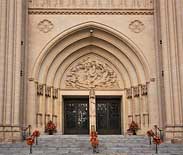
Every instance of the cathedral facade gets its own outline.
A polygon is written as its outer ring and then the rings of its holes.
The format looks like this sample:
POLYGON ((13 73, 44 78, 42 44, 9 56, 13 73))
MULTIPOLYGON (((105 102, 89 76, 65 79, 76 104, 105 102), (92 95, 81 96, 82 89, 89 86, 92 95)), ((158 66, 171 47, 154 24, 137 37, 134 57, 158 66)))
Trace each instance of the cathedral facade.
POLYGON ((101 134, 127 134, 127 130, 133 119, 139 126, 138 135, 145 135, 147 130, 153 128, 154 124, 163 129, 166 140, 179 139, 183 139, 183 48, 183 35, 182 31, 183 21, 183 1, 179 0, 66 0, 0 0, 0 53, 1 57, 0 66, 0 141, 17 140, 21 138, 21 129, 29 125, 33 129, 37 128, 44 134, 46 124, 51 120, 57 125, 57 131, 61 134, 88 134, 93 128, 101 134))

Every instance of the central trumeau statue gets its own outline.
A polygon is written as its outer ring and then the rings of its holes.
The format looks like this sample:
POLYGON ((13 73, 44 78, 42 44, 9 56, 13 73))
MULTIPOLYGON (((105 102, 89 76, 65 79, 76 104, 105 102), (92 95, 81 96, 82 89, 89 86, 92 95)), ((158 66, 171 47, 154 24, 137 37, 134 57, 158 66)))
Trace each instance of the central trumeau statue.
POLYGON ((111 67, 107 64, 95 59, 92 59, 88 57, 89 58, 84 59, 81 61, 76 65, 70 69, 66 76, 66 88, 119 88, 118 80, 117 79, 117 75, 111 67))

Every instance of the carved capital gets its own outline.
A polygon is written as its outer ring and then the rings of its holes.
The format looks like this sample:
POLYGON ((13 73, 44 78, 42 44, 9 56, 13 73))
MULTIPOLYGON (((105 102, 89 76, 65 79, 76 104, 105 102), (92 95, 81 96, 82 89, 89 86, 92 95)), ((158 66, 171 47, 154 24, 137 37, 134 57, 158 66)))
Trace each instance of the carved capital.
POLYGON ((141 88, 141 95, 144 96, 148 94, 147 85, 142 85, 141 88))
POLYGON ((47 97, 51 97, 51 87, 48 87, 47 85, 45 92, 45 96, 47 97))
POLYGON ((135 97, 139 97, 139 87, 137 86, 135 87, 133 87, 133 96, 135 97))
POLYGON ((127 99, 131 99, 132 97, 132 90, 133 89, 130 88, 126 89, 126 95, 127 99))
POLYGON ((38 84, 37 87, 37 95, 43 95, 43 84, 38 84))
POLYGON ((57 99, 58 97, 58 89, 53 89, 53 98, 57 99))

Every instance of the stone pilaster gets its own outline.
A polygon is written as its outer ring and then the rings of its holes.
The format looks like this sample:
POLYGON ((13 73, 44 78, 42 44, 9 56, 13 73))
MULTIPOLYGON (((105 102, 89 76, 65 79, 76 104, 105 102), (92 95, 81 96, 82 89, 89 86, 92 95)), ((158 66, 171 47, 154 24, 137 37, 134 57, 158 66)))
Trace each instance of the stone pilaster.
POLYGON ((163 65, 164 88, 165 95, 165 99, 166 119, 166 135, 168 139, 170 139, 178 137, 183 137, 182 135, 183 123, 182 119, 183 117, 182 96, 181 79, 182 75, 181 66, 181 62, 180 57, 182 52, 182 48, 180 44, 180 42, 182 39, 182 27, 180 22, 182 21, 182 11, 180 7, 182 4, 181 0, 173 0, 171 1, 167 0, 163 0, 159 2, 160 10, 161 31, 162 41, 162 45, 163 65))
POLYGON ((22 0, 1 0, 0 10, 1 10, 0 19, 1 17, 0 30, 0 44, 1 62, 0 67, 1 73, 5 73, 0 75, 0 84, 1 88, 0 93, 3 96, 0 96, 1 101, 0 102, 0 126, 2 126, 4 131, 6 130, 8 131, 3 138, 8 140, 9 139, 15 139, 20 138, 20 94, 21 72, 21 57, 22 51, 21 47, 22 37, 22 0), (15 131, 18 134, 14 134, 15 131))

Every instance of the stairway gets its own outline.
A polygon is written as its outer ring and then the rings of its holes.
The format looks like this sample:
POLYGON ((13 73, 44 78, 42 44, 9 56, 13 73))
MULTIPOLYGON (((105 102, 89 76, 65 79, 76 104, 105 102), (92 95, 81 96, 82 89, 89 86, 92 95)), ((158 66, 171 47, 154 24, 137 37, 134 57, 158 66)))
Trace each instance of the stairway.
MULTIPOLYGON (((55 135, 43 135, 39 138, 38 145, 34 145, 33 148, 33 155, 92 155, 92 149, 89 142, 89 136, 87 135, 61 135, 57 134, 55 135)), ((99 135, 99 151, 98 155, 151 155, 155 154, 155 147, 154 145, 150 146, 147 137, 141 136, 133 136, 111 135, 99 135)), ((9 144, 0 144, 0 155, 28 155, 29 153, 29 145, 28 147, 24 141, 23 143, 9 144)), ((183 155, 183 145, 179 144, 180 145, 176 144, 164 143, 159 146, 159 154, 162 155, 183 155)))

